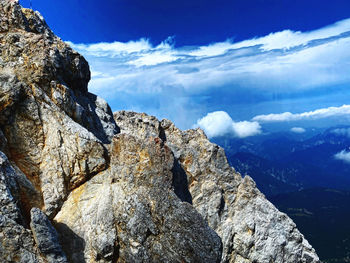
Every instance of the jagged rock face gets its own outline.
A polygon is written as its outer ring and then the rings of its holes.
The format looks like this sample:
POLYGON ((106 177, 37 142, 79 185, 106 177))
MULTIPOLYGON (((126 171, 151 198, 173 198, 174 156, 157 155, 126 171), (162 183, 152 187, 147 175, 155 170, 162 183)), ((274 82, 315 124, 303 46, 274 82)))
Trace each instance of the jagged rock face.
POLYGON ((51 81, 56 80, 61 83, 64 83, 71 88, 85 92, 87 91, 87 85, 90 78, 90 73, 87 61, 81 55, 74 51, 67 45, 52 33, 39 13, 33 11, 29 9, 22 9, 15 1, 3 0, 0 4, 1 11, 0 20, 0 31, 1 35, 0 42, 1 56, 0 65, 1 69, 8 68, 15 71, 22 81, 29 83, 36 84, 49 89, 51 81))
POLYGON ((109 143, 114 134, 118 133, 118 128, 114 123, 111 111, 106 102, 87 92, 87 84, 90 78, 90 73, 88 65, 84 58, 74 51, 51 32, 41 15, 28 9, 22 9, 16 1, 1 1, 0 6, 1 10, 0 39, 0 125, 8 143, 7 154, 32 183, 42 197, 40 206, 51 218, 56 214, 71 190, 83 183, 92 176, 107 168, 108 158, 105 147, 102 143, 109 143))
MULTIPOLYGON (((178 130, 169 120, 158 121, 155 117, 132 112, 121 111, 114 114, 115 120, 121 128, 121 133, 134 134, 143 139, 150 137, 160 137, 173 152, 176 159, 185 173, 191 198, 186 200, 191 203, 222 239, 223 245, 223 253, 222 262, 319 262, 316 253, 304 238, 290 218, 276 209, 260 192, 251 178, 247 176, 244 179, 229 166, 223 149, 216 145, 209 142, 202 130, 198 129, 185 131, 178 130)), ((176 193, 178 185, 174 185, 176 193)), ((179 192, 183 193, 181 187, 179 192)))
POLYGON ((288 217, 280 212, 257 190, 254 182, 248 177, 242 178, 228 164, 223 149, 209 142, 201 129, 182 132, 167 120, 160 121, 148 115, 128 112, 119 112, 114 115, 105 101, 86 91, 91 72, 84 58, 74 51, 51 32, 40 14, 28 9, 22 9, 16 0, 1 0, 0 8, 0 262, 191 262, 318 262, 318 257, 288 217))
POLYGON ((138 139, 130 135, 119 135, 114 138, 111 147, 111 165, 110 169, 96 176, 82 186, 72 192, 59 213, 54 219, 58 229, 61 233, 66 233, 65 227, 70 226, 63 243, 69 248, 75 247, 70 255, 71 262, 80 262, 84 256, 88 255, 88 262, 109 262, 117 257, 116 262, 219 262, 221 255, 221 240, 213 230, 209 227, 192 206, 179 200, 172 190, 172 170, 174 159, 170 149, 158 138, 138 139), (86 242, 83 254, 78 240, 82 237, 86 242), (70 230, 79 236, 69 235, 70 230))

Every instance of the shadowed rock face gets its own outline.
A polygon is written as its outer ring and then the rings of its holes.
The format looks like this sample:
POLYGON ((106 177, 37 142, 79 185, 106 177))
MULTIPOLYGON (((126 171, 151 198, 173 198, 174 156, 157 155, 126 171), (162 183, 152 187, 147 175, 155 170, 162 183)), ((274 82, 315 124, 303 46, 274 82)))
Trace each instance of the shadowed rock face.
POLYGON ((267 262, 319 262, 316 254, 288 217, 280 212, 256 189, 255 184, 249 177, 243 179, 228 164, 223 149, 209 142, 201 130, 180 131, 168 120, 159 121, 148 115, 129 112, 120 112, 113 114, 105 101, 86 91, 91 72, 85 59, 54 35, 38 12, 23 8, 14 0, 1 0, 0 5, 0 262, 267 262))
POLYGON ((41 254, 45 255, 45 257, 48 263, 68 263, 67 259, 61 247, 56 229, 52 225, 50 221, 47 217, 41 210, 37 208, 33 208, 31 211, 31 219, 30 226, 36 243, 41 254))

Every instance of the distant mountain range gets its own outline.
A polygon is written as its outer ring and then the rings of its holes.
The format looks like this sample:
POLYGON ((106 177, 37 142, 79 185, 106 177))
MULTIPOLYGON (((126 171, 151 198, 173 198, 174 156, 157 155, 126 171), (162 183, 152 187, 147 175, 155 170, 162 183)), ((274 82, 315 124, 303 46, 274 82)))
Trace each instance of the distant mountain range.
POLYGON ((348 150, 350 146, 350 126, 328 128, 327 130, 313 130, 309 133, 299 134, 288 132, 271 133, 244 139, 222 137, 211 140, 225 148, 227 158, 232 166, 243 175, 249 175, 255 180, 259 188, 267 197, 273 203, 282 211, 286 213, 294 220, 298 227, 314 247, 323 261, 328 263, 339 262, 350 262, 350 163, 335 158, 336 154, 344 150, 348 150))
POLYGON ((350 127, 334 127, 320 133, 311 137, 295 135, 289 132, 263 135, 245 139, 227 138, 215 138, 213 141, 224 148, 230 164, 239 172, 243 175, 247 174, 254 178, 259 188, 264 194, 268 196, 316 187, 323 187, 350 190, 350 164, 335 158, 336 154, 350 147, 350 136, 346 132, 350 127))
POLYGON ((308 240, 314 247, 323 262, 332 263, 338 262, 341 263, 350 262, 350 226, 349 222, 350 216, 350 191, 341 191, 333 189, 319 188, 314 188, 291 193, 283 194, 272 197, 270 197, 270 201, 276 205, 281 211, 287 213, 293 220, 308 240))

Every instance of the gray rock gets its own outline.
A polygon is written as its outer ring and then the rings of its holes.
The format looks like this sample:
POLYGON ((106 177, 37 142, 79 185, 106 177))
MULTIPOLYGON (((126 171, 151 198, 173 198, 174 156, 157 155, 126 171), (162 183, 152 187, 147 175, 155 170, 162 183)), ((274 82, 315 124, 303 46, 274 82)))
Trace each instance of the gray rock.
POLYGON ((212 230, 191 205, 181 201, 172 190, 172 171, 174 160, 171 151, 157 138, 143 141, 129 135, 118 135, 113 140, 111 147, 111 164, 110 169, 96 176, 72 192, 60 211, 54 219, 71 262, 143 262, 219 262, 221 257, 221 241, 217 234, 212 230))
POLYGON ((33 233, 34 238, 40 252, 45 258, 48 263, 66 263, 68 262, 66 257, 59 242, 58 236, 57 232, 46 215, 38 208, 33 208, 31 211, 31 219, 30 226, 33 233))
POLYGON ((6 216, 7 215, 0 214, 0 261, 5 263, 8 262, 34 263, 42 263, 43 261, 40 257, 38 251, 34 248, 33 243, 33 238, 31 233, 22 226, 6 216))
POLYGON ((28 230, 23 226, 24 222, 23 217, 19 208, 17 205, 19 196, 19 188, 15 179, 16 177, 16 171, 10 164, 6 156, 0 151, 0 262, 9 262, 38 263, 40 259, 34 246, 33 245, 33 238, 28 230))
POLYGON ((11 193, 18 193, 19 189, 17 183, 15 179, 15 171, 9 162, 5 154, 0 151, 0 213, 6 216, 16 222, 22 223, 21 213, 16 204, 16 197, 11 193))
POLYGON ((104 143, 109 143, 118 130, 109 107, 103 100, 87 92, 87 84, 90 78, 90 73, 88 65, 84 58, 74 51, 60 39, 53 34, 39 13, 26 9, 21 9, 17 1, 4 0, 0 5, 3 32, 0 36, 0 89, 0 123, 3 134, 0 142, 0 146, 7 143, 6 153, 36 189, 42 196, 35 201, 36 205, 44 210, 51 218, 55 215, 62 205, 71 190, 77 187, 96 174, 107 168, 108 156, 104 143))
POLYGON ((203 131, 199 129, 184 131, 179 130, 168 120, 159 121, 155 118, 142 113, 137 113, 121 111, 114 114, 117 125, 121 127, 121 133, 134 134, 144 139, 154 136, 162 137, 167 146, 172 150, 186 177, 180 174, 178 168, 174 174, 178 179, 177 183, 173 185, 175 193, 178 193, 179 197, 191 203, 208 223, 219 235, 222 239, 223 245, 223 251, 222 262, 311 262, 319 262, 318 256, 303 236, 297 229, 293 221, 284 214, 278 211, 260 192, 251 178, 247 176, 244 179, 229 166, 223 149, 216 145, 209 142, 203 131), (184 198, 186 183, 190 195, 184 198))

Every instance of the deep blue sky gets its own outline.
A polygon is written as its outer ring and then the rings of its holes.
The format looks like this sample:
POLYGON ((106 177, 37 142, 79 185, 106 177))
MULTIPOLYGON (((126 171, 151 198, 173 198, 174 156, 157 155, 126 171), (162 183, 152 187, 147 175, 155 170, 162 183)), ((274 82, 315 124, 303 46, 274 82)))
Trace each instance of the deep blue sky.
MULTIPOLYGON (((149 38, 154 45, 171 36, 175 36, 177 46, 192 45, 201 45, 233 38, 238 41, 287 29, 305 31, 316 29, 349 17, 350 11, 350 0, 214 0, 179 0, 175 1, 161 0, 107 0, 103 1, 81 0, 58 1, 48 0, 32 0, 34 9, 41 12, 54 32, 63 39, 78 43, 87 43, 137 40, 142 37, 149 38)), ((21 0, 21 5, 29 7, 29 0, 21 0)))

